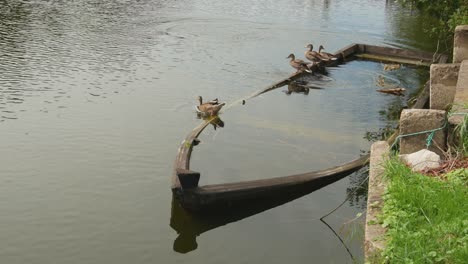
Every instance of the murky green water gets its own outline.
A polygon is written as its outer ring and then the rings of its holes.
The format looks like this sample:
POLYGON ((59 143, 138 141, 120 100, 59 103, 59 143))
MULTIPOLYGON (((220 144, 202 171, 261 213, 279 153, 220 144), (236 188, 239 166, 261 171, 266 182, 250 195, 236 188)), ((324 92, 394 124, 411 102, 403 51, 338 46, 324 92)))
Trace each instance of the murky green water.
MULTIPOLYGON (((181 140, 199 123, 194 110, 196 96, 217 97, 229 104, 221 116, 225 128, 206 129, 193 155, 192 168, 202 172, 202 184, 272 177, 326 168, 358 157, 361 150, 367 150, 370 144, 364 137, 367 131, 375 131, 387 125, 386 112, 389 106, 404 105, 405 98, 378 94, 376 80, 383 74, 389 83, 415 90, 428 78, 425 70, 408 68, 385 73, 379 63, 356 61, 330 69, 327 78, 313 81, 323 90, 312 90, 307 94, 286 94, 283 87, 242 104, 232 103, 292 73, 285 57, 292 52, 302 56, 306 43, 322 44, 331 52, 351 43, 357 42, 433 51, 435 43, 423 31, 425 19, 401 10, 391 1, 362 0, 344 1, 129 1, 14 1, 0 2, 0 212, 0 263, 261 263, 352 263, 349 254, 332 232, 318 219, 338 205, 365 178, 365 174, 356 174, 292 202, 261 212, 239 212, 235 215, 201 220, 191 218, 172 206, 170 187, 173 160, 181 140), (171 227, 171 207, 176 214, 172 216, 172 226, 183 233, 183 238, 171 227)), ((360 229, 347 222, 365 207, 365 197, 360 191, 326 221, 341 234, 356 259, 362 258, 360 229)))

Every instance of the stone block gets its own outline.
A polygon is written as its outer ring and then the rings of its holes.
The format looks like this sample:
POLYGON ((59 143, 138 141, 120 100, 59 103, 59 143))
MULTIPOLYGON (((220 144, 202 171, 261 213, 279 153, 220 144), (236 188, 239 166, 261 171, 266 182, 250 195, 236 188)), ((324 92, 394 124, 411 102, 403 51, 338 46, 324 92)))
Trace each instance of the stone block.
POLYGON ((452 110, 453 113, 457 113, 449 118, 449 123, 456 125, 460 124, 463 120, 464 116, 462 113, 468 113, 468 107, 466 107, 468 103, 468 59, 460 63, 460 68, 455 93, 453 105, 452 110))
POLYGON ((459 63, 463 61, 464 60, 468 60, 468 25, 461 25, 456 27, 454 35, 454 40, 453 59, 453 63, 459 63))
POLYGON ((456 85, 457 83, 460 64, 432 64, 430 68, 430 109, 445 110, 452 104, 455 96, 456 85))
POLYGON ((387 142, 383 141, 379 141, 371 145, 370 164, 368 191, 368 195, 366 219, 365 232, 365 255, 366 261, 371 261, 372 256, 384 249, 386 243, 383 237, 386 231, 385 228, 378 224, 378 216, 381 212, 383 205, 383 196, 385 189, 385 182, 383 178, 384 170, 384 164, 385 160, 389 155, 389 146, 387 142))
MULTIPOLYGON (((400 136, 402 136, 400 140, 400 154, 406 154, 413 153, 426 148, 426 143, 429 133, 410 136, 405 136, 406 135, 420 132, 439 128, 445 126, 446 120, 446 111, 427 109, 406 109, 402 111, 400 119, 400 136)), ((443 155, 443 153, 446 149, 446 128, 444 128, 435 132, 429 149, 439 155, 443 155)))

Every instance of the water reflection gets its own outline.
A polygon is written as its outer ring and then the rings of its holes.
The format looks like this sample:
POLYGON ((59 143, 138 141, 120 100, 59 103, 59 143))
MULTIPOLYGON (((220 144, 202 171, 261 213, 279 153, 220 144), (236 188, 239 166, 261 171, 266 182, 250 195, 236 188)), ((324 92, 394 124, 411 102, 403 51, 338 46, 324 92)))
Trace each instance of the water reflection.
POLYGON ((309 93, 310 88, 304 83, 293 81, 288 84, 288 90, 284 92, 288 95, 289 95, 293 93, 302 93, 306 95, 309 93))
POLYGON ((349 200, 349 204, 354 207, 360 208, 361 209, 365 209, 367 206, 368 184, 368 165, 362 169, 354 174, 350 175, 349 180, 349 185, 346 189, 346 193, 349 200))
POLYGON ((197 113, 197 118, 199 119, 208 120, 211 125, 213 126, 214 130, 217 130, 217 128, 224 128, 225 124, 225 122, 218 116, 208 116, 210 117, 204 116, 198 112, 197 113))
POLYGON ((328 73, 325 71, 320 71, 323 73, 316 73, 304 76, 299 79, 292 81, 287 84, 287 90, 282 91, 288 95, 290 95, 293 93, 300 93, 306 95, 308 95, 311 89, 320 90, 325 89, 330 82, 333 81, 333 78, 327 76, 328 73))
POLYGON ((223 128, 225 124, 223 120, 218 116, 217 117, 211 120, 210 123, 213 127, 215 131, 217 128, 218 127, 223 128))
MULTIPOLYGON (((309 81, 305 80, 297 80, 289 83, 286 91, 283 91, 288 95, 289 95, 293 93, 301 93, 307 95, 309 94, 310 89, 315 89, 319 90, 324 89, 324 87, 317 84, 314 84, 309 81)), ((316 82, 317 81, 324 78, 316 78, 316 82)))

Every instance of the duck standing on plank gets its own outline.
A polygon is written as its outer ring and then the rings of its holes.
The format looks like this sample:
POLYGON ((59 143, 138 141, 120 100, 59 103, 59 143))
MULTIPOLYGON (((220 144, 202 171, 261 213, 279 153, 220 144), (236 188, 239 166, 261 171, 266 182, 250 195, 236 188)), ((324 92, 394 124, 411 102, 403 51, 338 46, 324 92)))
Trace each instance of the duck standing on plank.
POLYGON ((312 44, 308 44, 306 47, 307 49, 304 54, 306 58, 314 63, 318 63, 324 60, 317 51, 313 51, 313 46, 312 44))
POLYGON ((289 64, 299 72, 304 71, 311 73, 313 72, 310 69, 308 64, 302 60, 298 59, 295 59, 295 55, 293 54, 291 54, 286 58, 290 58, 290 60, 289 64))
POLYGON ((337 58, 332 54, 326 52, 322 52, 322 51, 324 48, 321 44, 319 47, 319 52, 318 52, 321 57, 326 59, 327 60, 337 60, 337 58))
POLYGON ((220 110, 226 103, 219 103, 217 98, 213 100, 203 103, 203 100, 201 96, 198 96, 197 98, 199 102, 199 105, 197 106, 196 107, 197 112, 203 115, 208 116, 212 116, 217 115, 217 114, 220 110))

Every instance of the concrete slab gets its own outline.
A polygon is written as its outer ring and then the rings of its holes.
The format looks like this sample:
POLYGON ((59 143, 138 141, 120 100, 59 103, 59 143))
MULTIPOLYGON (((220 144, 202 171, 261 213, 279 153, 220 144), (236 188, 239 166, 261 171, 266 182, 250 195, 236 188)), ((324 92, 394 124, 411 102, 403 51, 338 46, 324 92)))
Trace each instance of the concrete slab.
MULTIPOLYGON (((400 136, 416 133, 439 128, 444 126, 446 122, 446 111, 427 109, 406 109, 402 111, 400 119, 400 136)), ((428 137, 429 133, 409 136, 400 138, 400 154, 406 154, 413 153, 426 148, 426 140, 428 137)), ((446 129, 435 131, 429 151, 430 150, 442 156, 444 151, 446 150, 446 129)))
POLYGON ((456 27, 454 35, 454 42, 453 59, 453 63, 459 63, 463 61, 464 60, 468 60, 468 25, 461 25, 456 27))
MULTIPOLYGON (((453 125, 457 125, 463 122, 464 117, 463 113, 468 113, 468 59, 463 61, 460 65, 460 67, 455 93, 453 105, 451 113, 457 113, 449 117, 449 123, 453 125)), ((467 46, 468 44, 468 38, 467 40, 467 46)))
POLYGON ((371 261, 373 256, 385 248, 385 244, 384 235, 386 231, 378 222, 377 216, 381 214, 383 205, 383 196, 385 189, 385 182, 383 178, 384 170, 384 163, 389 155, 389 146, 387 142, 383 141, 379 141, 374 143, 371 147, 371 149, 369 179, 368 193, 367 210, 365 230, 365 255, 366 261, 371 261))
POLYGON ((455 95, 456 86, 458 78, 458 74, 460 69, 460 64, 432 64, 430 68, 430 109, 446 110, 452 105, 455 95))

